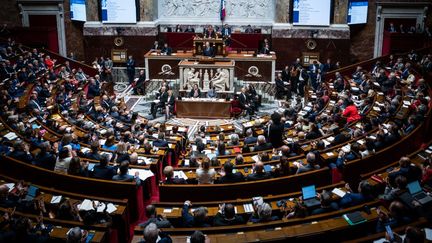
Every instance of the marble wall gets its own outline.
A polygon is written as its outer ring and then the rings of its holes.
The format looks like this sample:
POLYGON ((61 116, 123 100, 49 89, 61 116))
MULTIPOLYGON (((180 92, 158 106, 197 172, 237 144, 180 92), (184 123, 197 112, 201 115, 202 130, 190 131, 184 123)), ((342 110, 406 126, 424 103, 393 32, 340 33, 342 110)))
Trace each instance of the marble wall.
POLYGON ((351 33, 351 46, 350 50, 351 58, 351 62, 361 61, 373 58, 374 51, 376 19, 376 0, 369 0, 368 19, 368 23, 363 25, 350 25, 351 33))
POLYGON ((82 22, 75 21, 71 21, 70 16, 70 0, 65 0, 64 4, 65 18, 65 23, 66 43, 66 47, 68 55, 72 52, 73 52, 76 57, 77 60, 81 61, 85 59, 84 54, 84 47, 83 42, 84 38, 83 33, 83 27, 84 23, 82 22))
POLYGON ((154 10, 155 10, 154 6, 155 6, 154 0, 140 0, 140 21, 152 21, 156 18, 154 10))
MULTIPOLYGON (((199 23, 203 24, 210 23, 220 23, 220 1, 208 0, 158 0, 158 22, 165 24, 171 23, 176 24, 199 23)), ((253 24, 264 23, 268 24, 274 22, 275 0, 264 1, 260 0, 237 0, 235 1, 226 1, 226 17, 225 21, 231 24, 249 23, 253 24)))
POLYGON ((334 0, 334 14, 333 23, 336 24, 346 24, 347 20, 348 5, 348 1, 344 0, 334 0))
POLYGON ((275 18, 275 22, 280 23, 288 23, 289 21, 290 4, 290 0, 276 0, 275 18))
POLYGON ((99 21, 99 0, 87 0, 86 3, 86 9, 87 21, 99 21))

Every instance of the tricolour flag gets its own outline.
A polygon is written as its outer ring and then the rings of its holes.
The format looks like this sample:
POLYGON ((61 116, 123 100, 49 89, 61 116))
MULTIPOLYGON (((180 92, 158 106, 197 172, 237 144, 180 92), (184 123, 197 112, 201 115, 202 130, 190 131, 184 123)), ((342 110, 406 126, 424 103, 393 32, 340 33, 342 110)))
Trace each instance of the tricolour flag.
POLYGON ((221 0, 221 3, 220 16, 221 21, 225 21, 224 20, 226 16, 226 7, 225 9, 226 5, 225 0, 221 0))

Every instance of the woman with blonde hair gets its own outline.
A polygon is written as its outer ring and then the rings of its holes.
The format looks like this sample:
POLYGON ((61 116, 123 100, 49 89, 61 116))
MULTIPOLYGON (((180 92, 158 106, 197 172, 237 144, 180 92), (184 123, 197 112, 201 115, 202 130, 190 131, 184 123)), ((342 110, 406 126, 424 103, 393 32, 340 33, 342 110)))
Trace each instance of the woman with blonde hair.
POLYGON ((203 161, 200 166, 196 171, 196 173, 197 179, 199 184, 213 184, 215 178, 216 172, 213 168, 210 168, 210 162, 209 158, 205 157, 203 161))

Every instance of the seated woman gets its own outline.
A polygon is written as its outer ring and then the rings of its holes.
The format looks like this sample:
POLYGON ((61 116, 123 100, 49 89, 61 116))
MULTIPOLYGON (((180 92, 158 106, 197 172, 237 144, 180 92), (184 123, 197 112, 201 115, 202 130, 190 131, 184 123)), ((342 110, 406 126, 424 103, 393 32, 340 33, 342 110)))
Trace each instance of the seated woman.
POLYGON ((108 150, 112 151, 116 151, 117 147, 115 144, 115 137, 113 136, 109 136, 104 144, 103 146, 102 144, 102 148, 108 150))
POLYGON ((193 87, 189 93, 189 96, 187 97, 192 98, 200 98, 201 96, 201 92, 197 84, 194 84, 193 87))
POLYGON ((229 155, 230 153, 227 149, 226 151, 226 147, 224 142, 218 142, 216 154, 216 156, 229 155))
POLYGON ((196 171, 197 181, 198 179, 198 184, 213 184, 215 178, 216 172, 213 168, 210 168, 210 162, 209 158, 205 157, 199 168, 196 171))

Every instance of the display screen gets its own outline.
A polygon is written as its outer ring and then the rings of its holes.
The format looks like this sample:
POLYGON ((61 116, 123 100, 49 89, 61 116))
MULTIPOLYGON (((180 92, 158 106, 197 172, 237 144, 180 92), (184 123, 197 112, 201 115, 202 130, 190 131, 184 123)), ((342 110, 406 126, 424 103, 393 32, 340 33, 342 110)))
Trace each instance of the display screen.
POLYGON ((70 0, 70 12, 71 20, 80 21, 86 21, 86 0, 70 0))
POLYGON ((326 26, 330 25, 331 0, 293 0, 293 25, 317 26, 326 26))
POLYGON ((136 16, 136 4, 135 0, 101 0, 102 20, 103 23, 136 23, 137 19, 136 16))
POLYGON ((347 23, 350 24, 366 24, 367 22, 368 5, 368 1, 360 0, 350 0, 349 3, 348 8, 347 23))

